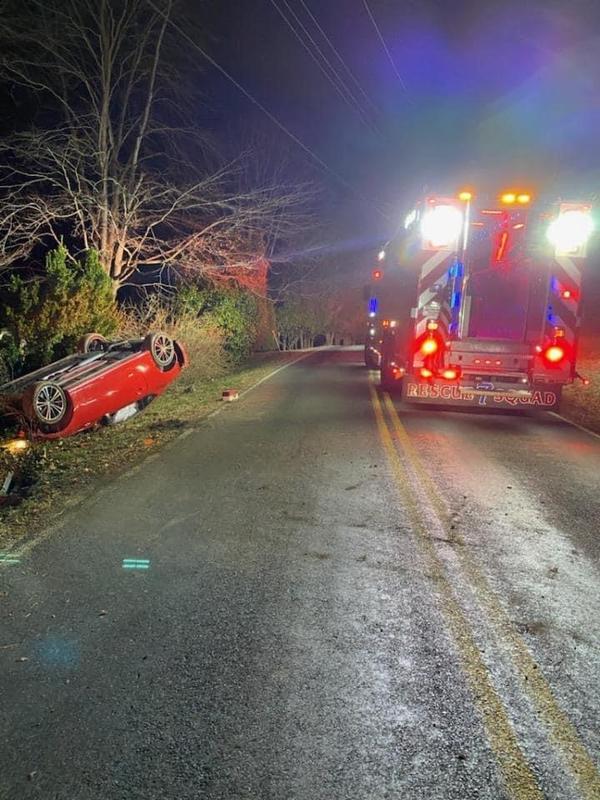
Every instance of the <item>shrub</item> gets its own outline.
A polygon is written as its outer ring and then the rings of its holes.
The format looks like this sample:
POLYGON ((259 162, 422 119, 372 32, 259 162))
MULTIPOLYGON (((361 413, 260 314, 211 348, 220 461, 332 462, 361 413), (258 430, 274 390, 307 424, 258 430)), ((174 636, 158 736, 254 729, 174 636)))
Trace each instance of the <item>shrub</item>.
POLYGON ((102 269, 96 251, 89 251, 82 262, 70 259, 65 247, 61 246, 47 254, 43 276, 27 280, 13 273, 0 303, 0 315, 8 332, 16 345, 7 357, 11 367, 32 369, 61 357, 72 351, 81 337, 87 332, 94 331, 110 336, 117 328, 119 319, 110 279, 102 269))
POLYGON ((207 314, 220 329, 224 337, 224 345, 232 363, 239 363, 250 355, 258 336, 260 313, 258 300, 253 294, 233 286, 221 286, 203 287, 193 286, 184 288, 178 293, 175 308, 177 315, 184 312, 194 315, 198 318, 204 318, 207 314))
POLYGON ((188 390, 197 384, 225 373, 229 365, 229 358, 225 349, 223 333, 211 315, 207 314, 200 318, 193 312, 180 308, 177 313, 156 296, 150 298, 142 304, 124 309, 121 314, 119 334, 124 338, 142 337, 150 331, 164 331, 174 338, 182 342, 189 357, 189 368, 183 371, 176 384, 177 389, 188 390))

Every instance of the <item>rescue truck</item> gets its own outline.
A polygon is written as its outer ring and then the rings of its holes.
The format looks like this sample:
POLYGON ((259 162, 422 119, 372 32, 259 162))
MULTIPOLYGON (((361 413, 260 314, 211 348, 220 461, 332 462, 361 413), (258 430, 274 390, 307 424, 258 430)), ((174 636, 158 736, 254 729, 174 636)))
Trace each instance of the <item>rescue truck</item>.
POLYGON ((453 406, 485 406, 491 408, 535 408, 549 410, 558 408, 563 387, 580 377, 576 367, 583 269, 594 224, 590 204, 583 202, 535 202, 527 191, 506 191, 491 203, 478 200, 471 192, 463 191, 457 197, 429 196, 422 199, 405 218, 403 231, 382 253, 369 306, 375 312, 368 322, 381 334, 376 338, 382 384, 386 389, 400 388, 404 401, 453 406), (393 297, 394 314, 380 318, 378 313, 379 296, 393 297))

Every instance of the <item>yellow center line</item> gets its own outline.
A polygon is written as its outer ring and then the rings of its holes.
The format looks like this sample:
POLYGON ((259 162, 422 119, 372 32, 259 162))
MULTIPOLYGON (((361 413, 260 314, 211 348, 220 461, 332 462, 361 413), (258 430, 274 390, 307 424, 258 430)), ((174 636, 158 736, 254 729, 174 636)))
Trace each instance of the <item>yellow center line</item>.
POLYGON ((489 673, 480 653, 467 620, 455 598, 441 560, 434 547, 421 516, 415 496, 409 486, 409 477, 401 460, 386 422, 382 406, 375 388, 370 384, 371 398, 380 439, 385 450, 398 489, 405 503, 405 507, 423 554, 426 565, 435 583, 441 599, 441 609, 456 646, 462 666, 483 721, 487 737, 500 767, 509 795, 516 800, 543 800, 543 796, 533 772, 520 748, 504 707, 491 681, 489 673))
POLYGON ((531 699, 549 731, 552 739, 577 782, 585 800, 598 800, 600 796, 600 775, 597 768, 570 721, 557 702, 539 667, 486 578, 469 552, 462 537, 451 526, 451 520, 440 491, 423 465, 389 395, 384 394, 384 403, 392 423, 394 434, 425 492, 449 540, 459 545, 454 550, 466 576, 487 613, 489 620, 509 646, 511 655, 524 689, 531 699))

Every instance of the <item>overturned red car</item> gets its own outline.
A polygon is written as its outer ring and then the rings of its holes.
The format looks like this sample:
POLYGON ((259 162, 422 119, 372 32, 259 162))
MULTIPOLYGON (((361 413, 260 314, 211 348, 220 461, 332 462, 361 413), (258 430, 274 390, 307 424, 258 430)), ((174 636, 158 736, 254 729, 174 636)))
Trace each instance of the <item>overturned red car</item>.
POLYGON ((181 344, 164 333, 149 333, 145 338, 111 342, 98 334, 88 334, 81 342, 78 352, 6 384, 0 387, 0 396, 4 405, 23 415, 32 428, 32 433, 38 438, 52 438, 65 437, 87 429, 99 423, 112 424, 125 420, 145 408, 151 400, 161 394, 187 364, 187 357, 181 344))

